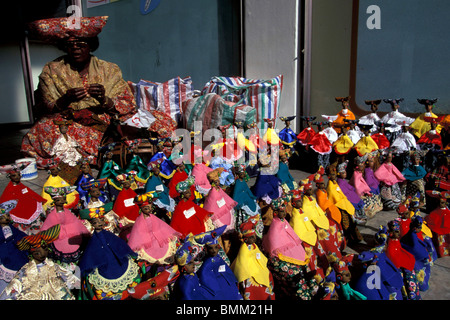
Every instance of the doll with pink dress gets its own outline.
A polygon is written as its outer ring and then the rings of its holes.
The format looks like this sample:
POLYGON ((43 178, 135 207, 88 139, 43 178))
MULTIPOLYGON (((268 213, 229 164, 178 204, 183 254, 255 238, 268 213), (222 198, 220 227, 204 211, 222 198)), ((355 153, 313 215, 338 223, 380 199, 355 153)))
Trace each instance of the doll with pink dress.
POLYGON ((395 210, 399 205, 402 200, 402 196, 401 191, 400 184, 406 180, 402 174, 392 162, 393 155, 393 151, 386 151, 383 155, 384 160, 374 173, 375 176, 380 183, 381 198, 383 203, 384 209, 389 210, 395 210))

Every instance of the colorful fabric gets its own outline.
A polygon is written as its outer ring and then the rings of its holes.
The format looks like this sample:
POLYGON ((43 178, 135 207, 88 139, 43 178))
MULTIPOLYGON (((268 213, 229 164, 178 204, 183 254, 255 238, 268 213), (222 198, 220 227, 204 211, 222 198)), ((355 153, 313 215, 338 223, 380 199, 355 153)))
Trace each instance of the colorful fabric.
POLYGON ((42 197, 31 189, 21 183, 15 185, 10 181, 5 188, 0 198, 0 204, 9 200, 18 200, 16 207, 10 211, 10 215, 13 221, 14 226, 28 234, 34 234, 38 232, 45 218, 45 213, 42 205, 48 201, 42 197))
POLYGON ((76 190, 76 186, 71 186, 63 179, 59 175, 57 176, 50 175, 46 181, 43 186, 43 190, 40 196, 48 201, 43 204, 44 211, 51 207, 52 199, 52 195, 55 196, 59 195, 66 197, 67 203, 63 205, 66 208, 71 209, 77 206, 80 199, 80 196, 76 190))
MULTIPOLYGON (((181 120, 183 103, 193 97, 193 85, 191 77, 187 77, 183 78, 179 77, 175 77, 163 83, 155 82, 141 79, 138 83, 132 83, 130 84, 134 91, 138 107, 151 112, 156 110, 172 118, 177 123, 181 120)), ((164 134, 161 137, 168 135, 164 134)))
POLYGON ((176 252, 178 239, 182 235, 166 223, 153 214, 147 216, 141 213, 134 223, 128 240, 128 244, 133 251, 138 252, 140 258, 149 262, 152 263, 166 264, 174 262, 174 256, 176 252))
POLYGON ((212 214, 196 204, 191 200, 186 200, 188 201, 181 200, 176 206, 171 219, 170 226, 182 234, 182 237, 186 237, 191 232, 196 235, 207 231, 208 227, 208 219, 210 222, 210 217, 212 214))
MULTIPOLYGON (((202 90, 202 94, 215 93, 225 98, 225 100, 240 104, 248 105, 256 109, 256 122, 260 130, 266 130, 266 124, 262 119, 269 118, 276 118, 277 116, 280 103, 280 99, 283 85, 283 75, 278 76, 268 80, 256 79, 250 79, 239 77, 212 77, 202 90)), ((251 123, 251 120, 243 124, 251 123)))
POLYGON ((235 211, 234 209, 237 204, 222 188, 213 187, 205 198, 204 201, 203 207, 205 210, 213 213, 211 219, 215 226, 218 227, 225 225, 227 226, 226 231, 234 230, 235 226, 235 211))
POLYGON ((73 17, 51 18, 34 21, 29 24, 29 28, 31 35, 35 36, 44 41, 66 39, 72 36, 83 38, 95 37, 101 32, 108 19, 108 16, 85 17, 73 17))
POLYGON ((249 245, 243 243, 240 247, 238 254, 236 258, 231 265, 231 269, 234 273, 241 287, 245 287, 244 300, 257 300, 262 298, 262 300, 274 300, 272 277, 267 265, 268 260, 255 244, 249 245))
POLYGON ((268 253, 269 257, 276 257, 287 262, 299 265, 304 265, 308 263, 308 258, 302 245, 302 241, 285 219, 281 219, 275 216, 267 233, 263 236, 262 245, 263 250, 268 253))
POLYGON ((46 230, 41 231, 34 235, 29 235, 21 239, 17 244, 18 249, 23 251, 30 250, 41 247, 42 243, 48 244, 56 240, 59 236, 61 228, 59 224, 53 226, 46 230))

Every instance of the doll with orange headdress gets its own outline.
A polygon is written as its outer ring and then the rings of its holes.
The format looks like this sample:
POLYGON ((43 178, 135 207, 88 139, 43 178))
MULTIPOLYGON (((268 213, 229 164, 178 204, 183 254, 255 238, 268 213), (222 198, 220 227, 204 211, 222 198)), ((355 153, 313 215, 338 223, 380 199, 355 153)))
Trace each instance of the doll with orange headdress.
POLYGON ((245 300, 275 300, 273 277, 267 266, 268 259, 258 247, 257 242, 256 228, 259 220, 259 216, 251 217, 240 225, 239 230, 242 243, 236 258, 230 267, 234 273, 239 283, 239 291, 245 300))
POLYGON ((342 107, 341 111, 337 113, 337 117, 333 120, 332 125, 335 129, 338 134, 341 133, 341 129, 345 124, 344 119, 351 120, 355 120, 356 118, 352 111, 348 109, 349 105, 350 96, 346 97, 335 97, 336 101, 341 103, 342 107))

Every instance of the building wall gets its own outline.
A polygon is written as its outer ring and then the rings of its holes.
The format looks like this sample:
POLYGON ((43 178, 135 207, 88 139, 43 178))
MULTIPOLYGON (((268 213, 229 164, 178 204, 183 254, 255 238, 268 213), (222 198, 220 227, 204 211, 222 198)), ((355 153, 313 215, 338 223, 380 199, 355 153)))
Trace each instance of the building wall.
MULTIPOLYGON (((277 1, 263 0, 245 0, 245 55, 244 59, 245 63, 245 77, 252 79, 269 79, 277 76, 283 74, 283 86, 279 112, 278 116, 284 116, 297 115, 298 107, 297 93, 298 85, 297 77, 298 73, 298 54, 297 49, 298 27, 298 0, 281 0, 277 1)), ((283 123, 278 119, 276 128, 283 129, 283 123)), ((295 123, 292 123, 292 127, 295 131, 295 123)))

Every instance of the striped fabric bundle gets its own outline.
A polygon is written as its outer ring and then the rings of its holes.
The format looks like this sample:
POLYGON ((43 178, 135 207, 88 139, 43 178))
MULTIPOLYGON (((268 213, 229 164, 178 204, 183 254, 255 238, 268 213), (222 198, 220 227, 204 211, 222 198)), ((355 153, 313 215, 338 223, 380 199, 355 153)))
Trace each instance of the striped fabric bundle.
MULTIPOLYGON (((183 111, 182 109, 184 129, 185 128, 192 131, 199 128, 194 128, 194 122, 198 121, 202 121, 202 132, 204 132, 208 129, 212 128, 216 128, 222 125, 222 116, 227 102, 217 94, 213 92, 187 100, 183 105, 183 111)), ((227 103, 234 104, 229 102, 227 103)))
POLYGON ((256 109, 256 121, 259 128, 263 130, 266 129, 266 124, 262 119, 269 118, 276 118, 280 104, 283 81, 283 76, 280 75, 276 77, 268 80, 249 79, 238 77, 212 77, 210 81, 205 85, 202 91, 202 94, 210 93, 214 92, 222 96, 225 100, 234 102, 239 105, 241 104, 248 105, 256 109))
POLYGON ((193 93, 193 84, 190 77, 183 78, 175 77, 163 83, 149 81, 141 79, 138 83, 134 83, 127 81, 134 95, 139 108, 147 111, 154 110, 161 111, 171 116, 178 123, 181 118, 181 108, 183 102, 192 97, 193 93))

